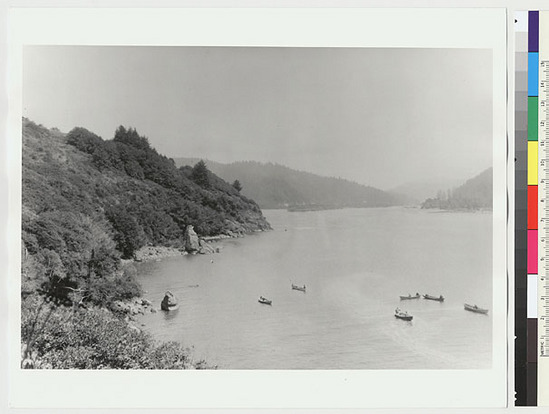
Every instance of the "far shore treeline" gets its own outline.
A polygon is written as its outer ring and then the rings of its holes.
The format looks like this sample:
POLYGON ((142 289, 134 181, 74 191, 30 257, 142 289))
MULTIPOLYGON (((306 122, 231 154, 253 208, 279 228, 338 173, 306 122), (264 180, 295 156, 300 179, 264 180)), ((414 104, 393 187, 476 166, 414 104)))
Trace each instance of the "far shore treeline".
POLYGON ((67 134, 45 128, 23 118, 22 212, 22 364, 27 367, 72 368, 179 368, 204 366, 191 363, 186 351, 178 344, 157 345, 149 336, 121 320, 129 315, 117 313, 116 303, 141 296, 141 289, 135 278, 135 267, 125 259, 132 259, 136 251, 143 246, 167 246, 182 248, 185 229, 190 224, 199 236, 246 233, 271 229, 257 204, 240 193, 238 187, 224 181, 209 171, 205 162, 177 168, 172 160, 159 154, 134 128, 118 127, 112 140, 106 140, 83 128, 75 128, 67 134))
POLYGON ((469 180, 457 188, 438 191, 436 197, 429 198, 422 203, 421 207, 425 209, 431 209, 433 208, 447 210, 491 210, 493 207, 493 168, 489 168, 469 180))

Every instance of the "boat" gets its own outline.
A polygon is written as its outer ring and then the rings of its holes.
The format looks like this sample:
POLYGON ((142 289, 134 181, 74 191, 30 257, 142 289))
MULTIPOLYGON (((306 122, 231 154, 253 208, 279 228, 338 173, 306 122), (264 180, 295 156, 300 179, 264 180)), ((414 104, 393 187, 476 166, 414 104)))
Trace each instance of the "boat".
POLYGON ((418 293, 417 293, 413 296, 410 294, 409 294, 406 296, 400 296, 400 300, 406 300, 415 299, 419 299, 421 295, 418 293))
POLYGON ((406 311, 403 311, 398 308, 395 311, 395 317, 399 319, 407 321, 411 321, 413 318, 413 316, 408 314, 406 311))
POLYGON ((301 286, 295 285, 293 284, 291 285, 293 290, 297 290, 302 292, 306 292, 306 287, 305 285, 301 286))
POLYGON ((428 300, 430 300, 442 302, 444 301, 444 297, 441 295, 438 297, 427 294, 424 294, 423 297, 428 300))
POLYGON ((472 305, 465 303, 464 305, 464 309, 469 311, 477 313, 486 314, 488 313, 488 309, 484 309, 479 307, 476 305, 472 305))
POLYGON ((258 300, 258 302, 264 304, 268 305, 272 305, 272 301, 262 296, 260 296, 258 300))

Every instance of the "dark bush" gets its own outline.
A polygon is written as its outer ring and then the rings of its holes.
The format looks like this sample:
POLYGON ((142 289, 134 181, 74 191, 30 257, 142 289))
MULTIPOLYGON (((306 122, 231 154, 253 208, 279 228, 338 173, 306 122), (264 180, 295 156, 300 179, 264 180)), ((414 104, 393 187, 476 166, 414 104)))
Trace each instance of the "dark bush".
POLYGON ((210 186, 209 171, 204 161, 200 159, 200 161, 196 163, 192 170, 191 178, 195 183, 204 188, 209 188, 210 186))
POLYGON ((114 141, 116 142, 120 142, 141 150, 151 150, 151 148, 148 139, 139 135, 136 130, 137 129, 131 128, 127 129, 123 126, 119 126, 115 132, 114 141))
POLYGON ((103 144, 102 138, 84 128, 76 127, 70 131, 67 135, 67 142, 82 151, 90 154, 94 152, 95 149, 103 144))
POLYGON ((126 208, 119 206, 114 206, 106 211, 106 216, 112 225, 115 231, 114 239, 118 249, 122 254, 124 258, 132 258, 135 251, 145 244, 145 239, 143 230, 135 218, 128 212, 126 208))

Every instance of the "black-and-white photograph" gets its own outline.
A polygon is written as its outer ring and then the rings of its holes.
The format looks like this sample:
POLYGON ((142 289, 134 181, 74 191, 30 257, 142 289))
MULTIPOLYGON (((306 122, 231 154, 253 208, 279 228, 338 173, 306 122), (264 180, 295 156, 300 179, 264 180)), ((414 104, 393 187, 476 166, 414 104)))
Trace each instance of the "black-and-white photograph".
POLYGON ((35 369, 369 369, 488 369, 492 367, 493 107, 492 51, 487 49, 380 48, 86 46, 28 46, 23 49, 21 335, 21 367, 35 369))

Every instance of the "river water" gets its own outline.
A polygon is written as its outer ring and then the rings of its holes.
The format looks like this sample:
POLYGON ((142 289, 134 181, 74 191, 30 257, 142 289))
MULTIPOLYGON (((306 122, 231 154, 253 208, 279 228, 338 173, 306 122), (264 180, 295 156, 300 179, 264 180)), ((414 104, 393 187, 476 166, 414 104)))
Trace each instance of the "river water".
POLYGON ((399 207, 395 208, 350 209, 307 212, 288 212, 284 210, 265 210, 264 214, 275 230, 216 243, 221 249, 219 254, 174 257, 138 265, 138 278, 146 292, 145 296, 158 306, 166 290, 173 292, 181 303, 178 311, 152 313, 139 318, 145 329, 158 340, 176 340, 191 348, 195 359, 206 359, 208 363, 226 369, 478 369, 491 367, 492 317, 464 311, 464 302, 492 308, 492 215, 488 213, 444 212, 399 207), (422 299, 401 301, 398 296, 417 293, 445 296, 446 300, 442 303, 422 299), (407 322, 394 318, 394 311, 397 306, 414 315, 413 321, 407 322), (291 282, 308 286, 305 294, 291 289, 291 282), (272 306, 258 304, 260 294, 272 300, 272 306))

